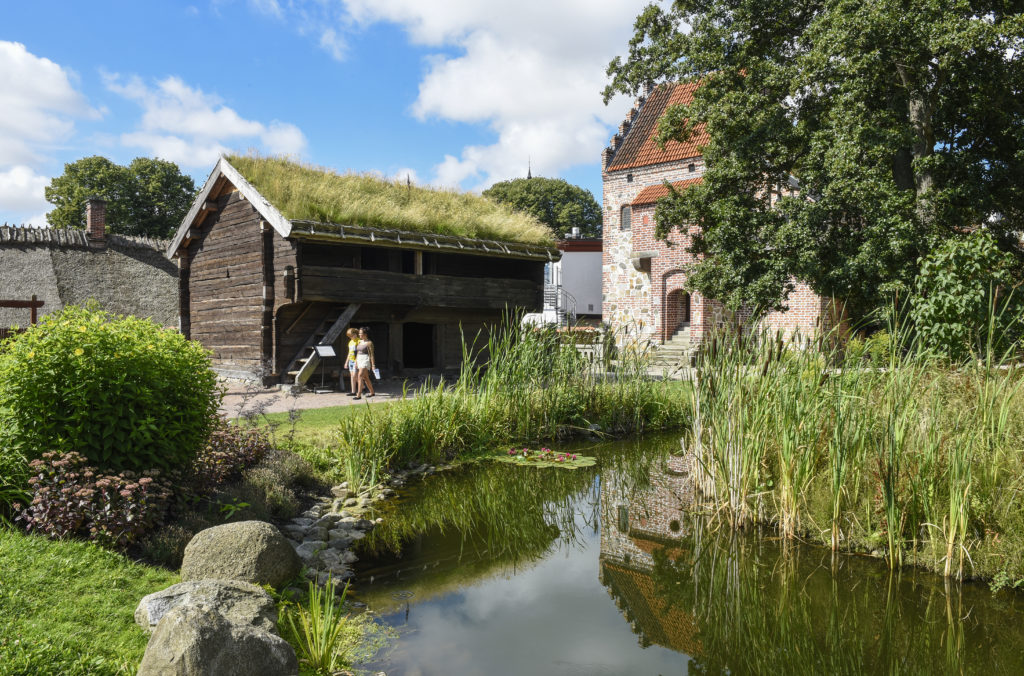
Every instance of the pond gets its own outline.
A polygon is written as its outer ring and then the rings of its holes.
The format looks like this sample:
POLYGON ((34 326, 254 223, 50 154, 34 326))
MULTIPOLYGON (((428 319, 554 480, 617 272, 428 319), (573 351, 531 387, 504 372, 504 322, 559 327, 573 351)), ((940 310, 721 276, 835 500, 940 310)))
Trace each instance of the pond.
POLYGON ((1024 594, 992 594, 985 585, 946 583, 942 578, 912 569, 893 575, 881 561, 778 540, 769 533, 729 535, 688 513, 690 480, 674 437, 629 442, 576 444, 572 450, 599 457, 598 466, 571 470, 479 463, 426 478, 383 509, 384 523, 362 542, 353 593, 397 630, 394 645, 369 668, 386 670, 389 676, 539 674, 865 674, 1024 673, 1024 594))

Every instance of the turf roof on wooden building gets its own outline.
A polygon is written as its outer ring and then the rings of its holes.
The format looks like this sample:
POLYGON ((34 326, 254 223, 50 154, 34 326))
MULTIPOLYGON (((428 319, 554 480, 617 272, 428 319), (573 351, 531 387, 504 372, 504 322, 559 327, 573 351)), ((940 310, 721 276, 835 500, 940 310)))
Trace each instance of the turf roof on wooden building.
POLYGON ((303 164, 285 158, 231 155, 221 158, 168 249, 168 255, 173 256, 181 245, 188 242, 188 231, 203 211, 206 199, 217 180, 225 178, 238 188, 271 225, 284 237, 340 239, 417 248, 452 248, 524 258, 557 257, 552 231, 536 220, 477 195, 449 190, 430 189, 386 180, 367 174, 340 174, 332 170, 303 164))

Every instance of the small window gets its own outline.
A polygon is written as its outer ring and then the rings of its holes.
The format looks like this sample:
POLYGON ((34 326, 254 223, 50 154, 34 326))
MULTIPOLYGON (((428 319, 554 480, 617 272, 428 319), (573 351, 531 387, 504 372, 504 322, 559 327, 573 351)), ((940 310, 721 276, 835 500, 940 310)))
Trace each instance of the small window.
POLYGON ((621 212, 620 230, 631 230, 631 207, 627 205, 622 207, 621 212))
POLYGON ((617 529, 621 532, 628 532, 629 528, 629 516, 628 507, 625 505, 618 505, 617 510, 617 529))
POLYGON ((633 178, 634 180, 633 174, 629 173, 626 178, 627 178, 627 182, 629 183, 633 182, 633 178))
POLYGON ((688 165, 688 171, 693 174, 696 170, 696 164, 692 163, 688 165))

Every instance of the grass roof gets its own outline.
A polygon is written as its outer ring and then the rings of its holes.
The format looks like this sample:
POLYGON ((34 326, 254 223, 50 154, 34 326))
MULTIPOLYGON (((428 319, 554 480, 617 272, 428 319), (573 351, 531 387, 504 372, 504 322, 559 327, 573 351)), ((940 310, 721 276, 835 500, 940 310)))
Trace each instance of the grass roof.
POLYGON ((351 173, 341 174, 329 169, 303 164, 283 158, 252 155, 231 155, 226 158, 251 184, 289 220, 307 220, 348 225, 354 225, 540 245, 553 245, 554 239, 551 230, 532 217, 512 210, 480 196, 456 191, 409 186, 399 181, 391 182, 372 175, 351 173))

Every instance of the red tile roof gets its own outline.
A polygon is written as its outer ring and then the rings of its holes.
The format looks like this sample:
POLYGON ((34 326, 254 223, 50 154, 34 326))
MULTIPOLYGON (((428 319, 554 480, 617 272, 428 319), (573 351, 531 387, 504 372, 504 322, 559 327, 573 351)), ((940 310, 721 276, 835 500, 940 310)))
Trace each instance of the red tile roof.
POLYGON ((670 105, 686 104, 692 101, 693 93, 700 84, 699 82, 660 85, 647 99, 608 166, 607 171, 616 171, 700 156, 702 146, 707 144, 709 139, 703 125, 699 125, 686 143, 668 141, 662 151, 655 140, 658 121, 670 105))
MULTIPOLYGON (((661 183, 645 187, 636 197, 632 202, 632 206, 637 206, 653 204, 670 193, 665 183, 661 183)), ((703 179, 701 176, 695 178, 670 183, 675 190, 683 190, 695 185, 702 183, 703 179)))
POLYGON ((693 657, 699 657, 704 653, 699 637, 699 627, 695 617, 678 606, 664 599, 649 573, 642 572, 606 561, 602 563, 603 571, 602 578, 610 588, 613 594, 621 599, 627 605, 640 633, 650 642, 693 657))

